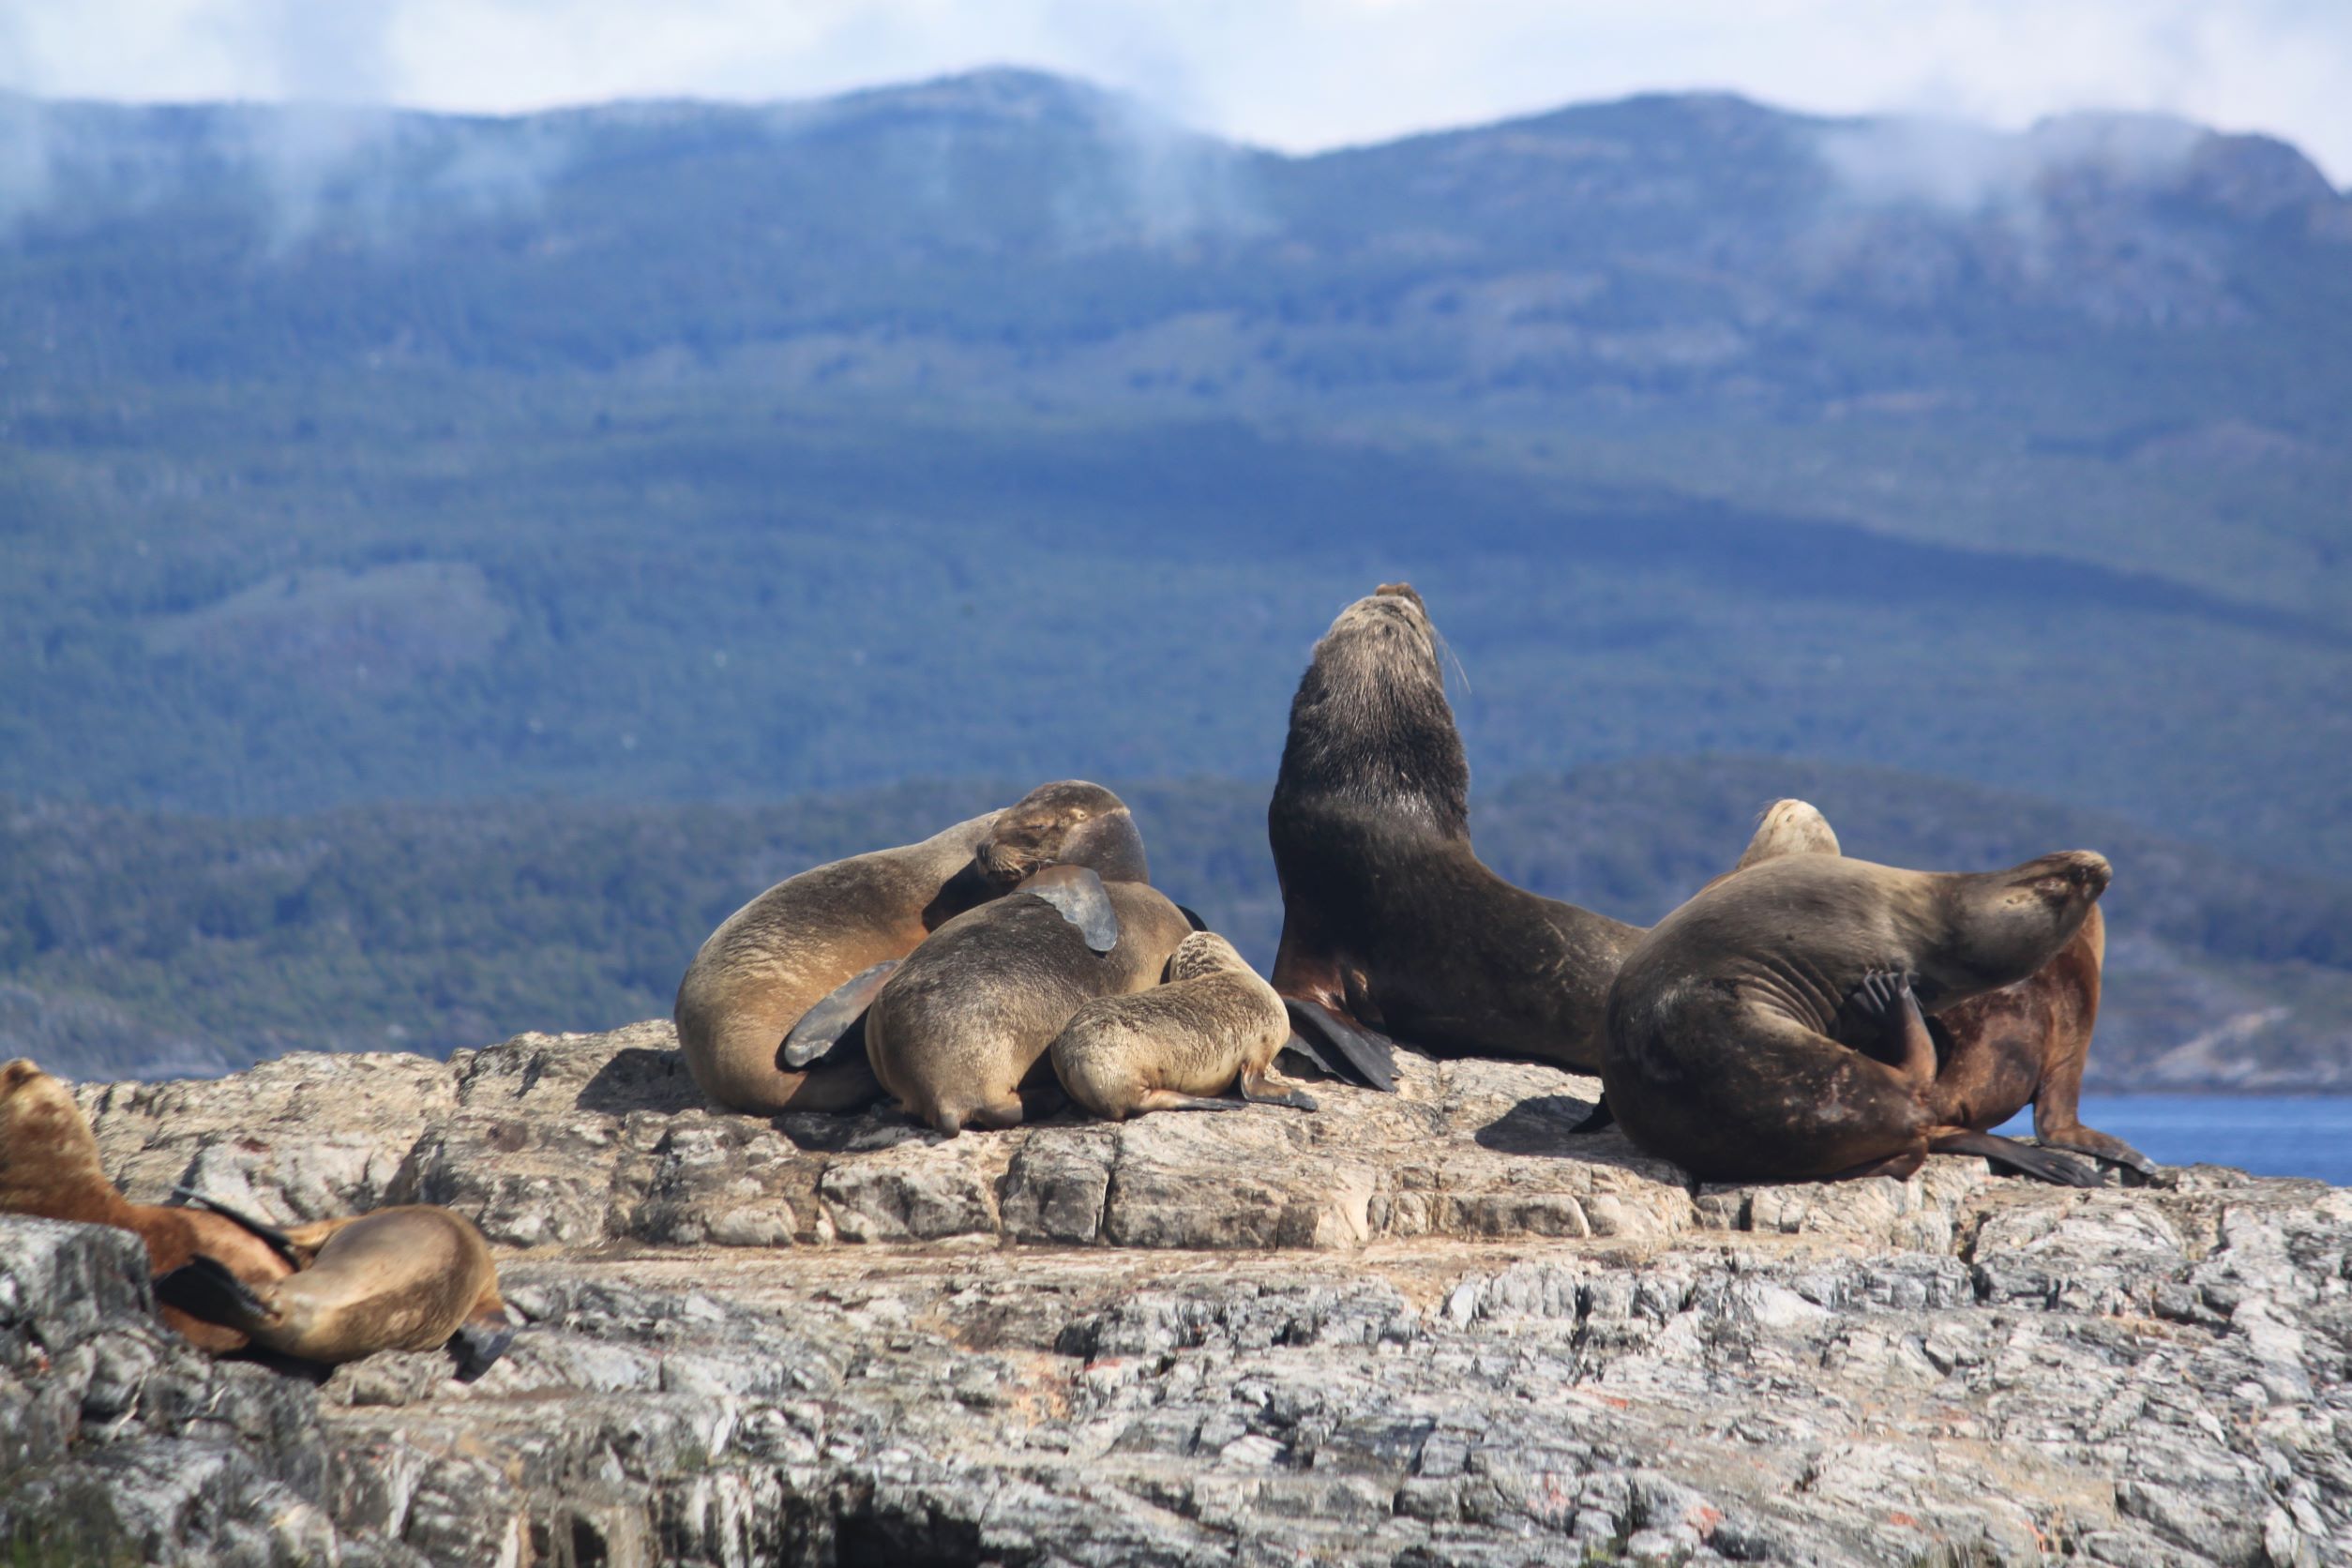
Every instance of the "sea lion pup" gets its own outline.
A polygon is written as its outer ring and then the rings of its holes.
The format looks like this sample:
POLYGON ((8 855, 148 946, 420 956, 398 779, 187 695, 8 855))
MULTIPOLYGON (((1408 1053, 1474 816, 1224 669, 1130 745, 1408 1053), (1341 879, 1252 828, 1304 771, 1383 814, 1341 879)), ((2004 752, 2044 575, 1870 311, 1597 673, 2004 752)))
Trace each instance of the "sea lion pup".
POLYGON ((1301 1091, 1275 1092, 1265 1081, 1274 1059, 1289 1036, 1290 1025, 1282 999, 1221 935, 1199 930, 1184 939, 1168 962, 1166 983, 1132 994, 1102 998, 1081 1006, 1048 1048, 1054 1072, 1069 1095, 1095 1115, 1116 1122, 1150 1110, 1237 1108, 1244 1101, 1317 1109, 1314 1100, 1301 1091), (1214 1097, 1238 1082, 1242 1101, 1214 1097))
POLYGON ((867 1104, 882 1093, 867 1066, 855 1026, 897 962, 954 916, 1010 890, 1035 869, 1066 861, 1089 866, 1114 880, 1148 881, 1142 841, 1127 808, 1111 791, 1070 779, 1040 786, 1011 807, 971 819, 919 843, 852 856, 799 873, 762 893, 727 919, 702 945, 684 976, 673 1009, 681 1049, 698 1087, 716 1105, 760 1115, 792 1110, 848 1111, 867 1104))
POLYGON ((1995 873, 1920 873, 1818 852, 1790 855, 1755 865, 1705 889, 1651 931, 1627 959, 1609 990, 1604 1078, 1608 1102, 1635 1143, 1710 1181, 1778 1181, 1910 1174, 1931 1152, 1970 1153, 2054 1183, 2097 1185, 2097 1174, 2074 1160, 1940 1118, 1935 1104, 1937 1053, 1924 1016, 2026 979, 2073 942, 2112 876, 2107 861, 2089 852, 2063 852, 1995 873))
POLYGON ((1289 1006, 1301 1048, 1327 1066, 1342 1062, 1377 1088, 1392 1088, 1386 1034, 1444 1054, 1530 1058, 1591 1072, 1600 1063, 1604 996, 1619 964, 1643 935, 1640 928, 1514 887, 1478 862, 1468 829, 1469 764, 1444 693, 1435 632, 1419 595, 1407 584, 1387 584, 1346 609, 1318 643, 1297 690, 1267 824, 1286 913, 1272 982, 1289 1006))
MULTIPOLYGON (((24 1059, 0 1066, 0 1212, 107 1226, 136 1231, 146 1244, 152 1273, 159 1277, 204 1256, 247 1284, 264 1284, 292 1273, 294 1261, 234 1220, 200 1209, 142 1205, 128 1201, 105 1176, 95 1135, 67 1086, 24 1059)), ((170 1327, 202 1349, 223 1354, 245 1347, 245 1334, 204 1321, 166 1304, 161 1315, 170 1327)))
MULTIPOLYGON (((1930 1108, 1937 1121, 1988 1132, 2031 1104, 2036 1138, 2043 1146, 2069 1150, 2153 1174, 2155 1164, 2125 1141, 2084 1125, 2079 1119, 2080 1086, 2099 1009, 2105 942, 2103 910, 2094 903, 2072 940, 2055 957, 2024 980, 1932 1013, 1927 1021, 1939 1061, 1930 1108)), ((1841 853, 1836 837, 1819 811, 1802 800, 1783 799, 1768 807, 1741 867, 1788 853, 1841 853)))
POLYGON ((192 1317, 231 1329, 271 1352, 324 1365, 337 1365, 386 1350, 426 1351, 450 1347, 465 1381, 478 1377, 503 1354, 516 1332, 500 1295, 497 1274, 488 1244, 473 1223, 445 1208, 415 1204, 288 1228, 281 1231, 238 1216, 257 1232, 278 1235, 294 1249, 301 1267, 284 1277, 249 1285, 204 1254, 157 1281, 158 1299, 192 1317))
POLYGON ((992 1128, 1017 1126, 1024 1119, 1023 1082, 1073 1016, 1093 999, 1138 991, 1159 982, 1168 959, 1194 928, 1184 912, 1156 890, 1138 881, 1105 882, 1088 867, 1048 867, 1026 881, 1015 894, 974 909, 943 925, 887 978, 866 1017, 865 1043, 875 1076, 912 1115, 952 1136, 967 1123, 992 1128))

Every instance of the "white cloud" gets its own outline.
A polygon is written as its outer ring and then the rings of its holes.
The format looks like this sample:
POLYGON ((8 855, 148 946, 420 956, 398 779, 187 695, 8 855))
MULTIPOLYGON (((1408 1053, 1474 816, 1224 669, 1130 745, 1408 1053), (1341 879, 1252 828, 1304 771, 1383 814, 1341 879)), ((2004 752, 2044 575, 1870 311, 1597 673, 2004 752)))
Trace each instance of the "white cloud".
POLYGON ((2050 113, 2090 107, 2161 111, 2294 140, 2343 182, 2352 170, 2352 8, 2336 0, 0 0, 0 83, 41 93, 135 98, 298 98, 498 112, 626 97, 792 98, 1004 62, 1070 72, 1138 94, 1176 117, 1230 135, 1294 149, 1320 147, 1653 88, 1724 87, 1788 106, 1836 113, 1895 110, 1968 116, 2012 128, 2050 113))

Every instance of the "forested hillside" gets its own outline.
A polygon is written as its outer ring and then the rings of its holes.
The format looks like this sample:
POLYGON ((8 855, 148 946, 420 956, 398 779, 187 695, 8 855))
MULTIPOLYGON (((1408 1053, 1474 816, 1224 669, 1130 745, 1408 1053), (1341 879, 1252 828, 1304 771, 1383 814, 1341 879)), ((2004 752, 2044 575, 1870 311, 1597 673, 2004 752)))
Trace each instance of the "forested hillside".
MULTIPOLYGON (((163 817, 87 807, 16 807, 0 819, 0 1030, 53 1066, 89 1076, 217 1070, 294 1048, 456 1049, 526 1029, 594 1029, 666 1013, 686 961, 723 915, 769 883, 820 860, 913 838, 1023 792, 1010 784, 912 785, 746 807, 517 804, 355 808, 301 819, 229 821, 163 817)), ((1482 854, 1513 880, 1631 921, 1652 922, 1737 856, 1763 803, 1796 792, 1828 810, 1851 853, 1905 864, 1980 869, 2061 847, 2098 847, 2119 867, 2107 901, 2113 940, 2095 1081, 2344 1083, 2352 1048, 2352 886, 2261 871, 2103 816, 1884 770, 1701 758, 1603 766, 1516 781, 1478 800, 1472 825, 1482 854)), ((1261 966, 1271 960, 1281 912, 1263 837, 1264 785, 1199 781, 1123 786, 1146 831, 1157 882, 1227 932, 1261 966)))

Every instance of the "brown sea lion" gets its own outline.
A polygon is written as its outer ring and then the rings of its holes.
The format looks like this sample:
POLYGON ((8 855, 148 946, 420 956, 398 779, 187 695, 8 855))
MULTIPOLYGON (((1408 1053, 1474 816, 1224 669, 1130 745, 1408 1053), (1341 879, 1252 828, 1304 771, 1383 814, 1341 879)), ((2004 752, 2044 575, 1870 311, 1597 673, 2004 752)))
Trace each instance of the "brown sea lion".
POLYGON ((1016 1126, 1024 1119, 1023 1085, 1052 1042, 1081 1006, 1098 997, 1125 994, 1154 985, 1193 926, 1178 906, 1140 881, 1105 882, 1088 867, 1058 866, 1028 878, 1015 894, 974 909, 943 925, 887 978, 866 1015, 865 1042, 874 1075, 910 1113, 952 1136, 967 1123, 994 1128, 1016 1126))
POLYGON ((1312 1111, 1316 1103, 1301 1091, 1274 1091, 1266 1080, 1273 1061, 1290 1034, 1289 1019, 1281 998, 1221 935, 1200 930, 1185 938, 1168 962, 1166 982, 1136 993, 1097 999, 1081 1006, 1052 1042, 1048 1053, 1055 1074, 1070 1096, 1095 1115, 1114 1121, 1153 1109, 1235 1109, 1244 1102, 1277 1104, 1312 1111), (1242 1101, 1214 1097, 1238 1082, 1242 1101))
POLYGON ((857 855, 804 871, 770 888, 729 917, 702 945, 682 981, 673 1010, 682 1051, 698 1087, 719 1107, 761 1115, 792 1110, 846 1111, 880 1097, 854 1027, 893 968, 937 928, 966 911, 1005 893, 1042 867, 1064 863, 1089 866, 1112 881, 1149 881, 1142 842, 1127 808, 1111 791, 1071 779, 1041 786, 1012 807, 957 824, 920 843, 857 855))
MULTIPOLYGON (((1937 1122, 1989 1132, 2031 1104, 2036 1139, 2044 1146, 2073 1151, 2153 1174, 2155 1164, 2125 1141, 2084 1125, 2079 1119, 2080 1086, 2098 1014, 2105 942, 2103 910, 2094 903, 2072 940, 2054 958, 2022 981, 1936 1011, 1927 1019, 1939 1063, 1930 1106, 1937 1122)), ((1787 853, 1841 853, 1837 838, 1821 814, 1806 802, 1785 798, 1767 807, 1741 868, 1787 853)))
POLYGON ((1758 863, 1705 889, 1655 927, 1625 961, 1609 991, 1603 1076, 1610 1107, 1636 1143, 1711 1181, 1780 1181, 1910 1173, 1930 1152, 1971 1153, 2052 1182, 2096 1185, 2097 1174, 2070 1158, 1941 1119, 1935 1104, 1937 1055, 1925 1017, 2024 979, 2049 963, 2073 940, 2112 875, 2106 860, 2088 852, 2061 852, 1996 873, 1922 873, 1816 852, 1758 863))
MULTIPOLYGON (((106 1177, 91 1126, 66 1086, 24 1059, 0 1066, 0 1212, 111 1226, 137 1232, 145 1244, 152 1272, 159 1277, 204 1256, 248 1285, 264 1285, 292 1273, 294 1262, 236 1221, 202 1209, 137 1204, 128 1201, 106 1177)), ((244 1348, 245 1334, 204 1321, 167 1305, 161 1313, 167 1324, 203 1350, 224 1353, 244 1348)))
POLYGON ((1272 980, 1299 1026, 1298 1045, 1328 1067, 1342 1062, 1374 1087, 1392 1088, 1387 1035, 1442 1054, 1530 1058, 1592 1072, 1600 1062, 1604 997, 1620 963, 1643 935, 1640 928, 1514 887, 1477 860, 1468 827, 1469 766, 1443 687, 1435 630, 1417 592, 1393 583, 1345 609, 1317 645, 1297 690, 1267 822, 1286 913, 1272 980))
POLYGON ((250 1220, 241 1222, 293 1247, 299 1269, 284 1277, 250 1285, 203 1254, 157 1281, 158 1300, 189 1315, 245 1334, 253 1344, 281 1355, 324 1365, 339 1365, 386 1350, 426 1351, 451 1347, 463 1379, 476 1378, 501 1356, 514 1334, 488 1244, 473 1223, 445 1208, 414 1205, 274 1229, 250 1220))

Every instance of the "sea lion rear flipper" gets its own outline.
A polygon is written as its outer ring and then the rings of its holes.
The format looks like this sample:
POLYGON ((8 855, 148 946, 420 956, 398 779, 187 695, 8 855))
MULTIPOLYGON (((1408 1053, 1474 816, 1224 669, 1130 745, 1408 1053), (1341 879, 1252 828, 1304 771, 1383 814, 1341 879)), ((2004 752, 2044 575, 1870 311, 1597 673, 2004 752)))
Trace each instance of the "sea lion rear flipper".
POLYGON ((266 1322, 270 1315, 266 1304, 225 1265, 205 1254, 196 1254, 188 1263, 155 1280, 155 1297, 160 1305, 172 1307, 201 1320, 249 1333, 255 1326, 266 1322))
POLYGON ((1384 1035, 1345 1018, 1317 1001, 1286 995, 1284 1001, 1294 1029, 1289 1048, 1297 1048, 1334 1077, 1355 1080, 1381 1092, 1394 1093, 1394 1043, 1384 1035), (1346 1064, 1334 1069, 1334 1062, 1346 1064))
POLYGON ((1271 1089, 1264 1075, 1252 1075, 1245 1072, 1238 1078, 1238 1089, 1243 1100, 1254 1104, 1276 1105, 1311 1112, 1319 1110, 1319 1104, 1304 1091, 1297 1089, 1276 1092, 1271 1089))
POLYGON ((1100 876, 1088 867, 1055 866, 1027 880, 1019 889, 1048 902, 1082 933, 1089 948, 1099 955, 1114 951, 1120 935, 1119 920, 1100 876))
POLYGON ((1928 1146, 1931 1152, 1977 1154, 1995 1164, 2054 1184, 2082 1187, 2103 1186, 2105 1178, 2097 1169, 2065 1154, 2027 1145, 1988 1132, 1964 1131, 1932 1138, 1928 1146))
POLYGON ((2070 1131, 2044 1134, 2037 1128, 2037 1142, 2045 1149, 2062 1150, 2129 1168, 2144 1177, 2152 1179, 2161 1175, 2163 1168, 2133 1147, 2120 1139, 2086 1127, 2077 1126, 2070 1131))
POLYGON ((1592 1108, 1583 1120, 1570 1129, 1571 1136, 1597 1133, 1615 1124, 1615 1114, 1605 1093, 1597 1097, 1592 1108))
POLYGON ((255 1218, 208 1197, 188 1186, 183 1185, 174 1189, 173 1195, 186 1200, 188 1206, 199 1208, 227 1219, 244 1229, 269 1246, 292 1268, 299 1270, 307 1265, 316 1249, 302 1247, 284 1230, 255 1218))
POLYGON ((469 1384, 480 1378, 505 1354, 516 1334, 516 1326, 504 1311, 495 1309, 468 1318, 453 1334, 447 1347, 457 1365, 457 1380, 469 1384))
POLYGON ((889 959, 860 972, 817 1003, 791 1028, 778 1053, 782 1066, 798 1072, 829 1058, 842 1045, 843 1039, 862 1018, 880 988, 902 960, 889 959))

